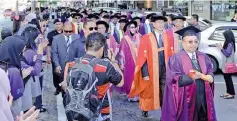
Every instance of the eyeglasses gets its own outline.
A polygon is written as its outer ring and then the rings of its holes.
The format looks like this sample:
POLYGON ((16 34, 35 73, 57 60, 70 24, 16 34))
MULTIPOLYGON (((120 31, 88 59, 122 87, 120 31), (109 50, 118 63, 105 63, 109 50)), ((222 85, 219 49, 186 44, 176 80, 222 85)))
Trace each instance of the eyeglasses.
POLYGON ((190 44, 198 44, 200 42, 198 41, 185 41, 188 42, 190 44))
POLYGON ((72 30, 64 30, 65 33, 72 33, 72 30))
POLYGON ((93 29, 97 31, 98 29, 98 27, 90 27, 89 30, 92 31, 93 31, 93 29))
POLYGON ((75 19, 82 19, 79 17, 75 17, 75 19))
POLYGON ((137 27, 133 26, 130 26, 130 29, 135 29, 137 27))

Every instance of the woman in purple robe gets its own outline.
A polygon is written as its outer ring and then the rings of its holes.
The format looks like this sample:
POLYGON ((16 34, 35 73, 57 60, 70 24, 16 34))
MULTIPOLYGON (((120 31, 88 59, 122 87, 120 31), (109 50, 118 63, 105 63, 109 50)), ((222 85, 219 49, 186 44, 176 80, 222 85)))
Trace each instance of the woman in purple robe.
MULTIPOLYGON (((135 66, 136 59, 137 55, 137 48, 139 45, 141 36, 137 31, 137 24, 135 21, 131 21, 125 25, 124 31, 126 31, 125 35, 122 40, 120 44, 119 55, 118 54, 119 60, 119 64, 122 71, 123 69, 124 79, 125 81, 124 86, 118 89, 120 93, 124 93, 127 95, 129 94, 134 76, 135 66)), ((137 96, 136 98, 132 99, 129 98, 129 101, 136 101, 138 100, 137 96)))
POLYGON ((215 112, 214 101, 214 95, 213 70, 212 63, 209 57, 205 54, 197 51, 198 44, 198 40, 196 34, 201 31, 193 26, 189 26, 180 30, 176 32, 183 37, 182 43, 183 49, 176 54, 170 57, 168 63, 166 74, 166 79, 165 92, 162 109, 162 121, 217 121, 215 112))
MULTIPOLYGON (((25 89, 24 94, 22 100, 23 101, 22 106, 23 110, 25 111, 31 108, 34 102, 32 102, 32 97, 37 97, 41 95, 41 88, 39 78, 42 68, 42 59, 45 47, 47 46, 48 42, 38 36, 41 36, 39 31, 37 28, 33 27, 28 27, 23 31, 22 36, 25 37, 26 49, 23 53, 23 55, 21 63, 22 68, 27 68, 32 67, 33 69, 29 76, 25 79, 24 78, 25 84, 25 89), (38 43, 38 47, 37 45, 38 43)), ((44 112, 47 110, 44 108, 42 108, 42 104, 40 105, 36 105, 36 108, 41 110, 40 111, 40 112, 44 112)))

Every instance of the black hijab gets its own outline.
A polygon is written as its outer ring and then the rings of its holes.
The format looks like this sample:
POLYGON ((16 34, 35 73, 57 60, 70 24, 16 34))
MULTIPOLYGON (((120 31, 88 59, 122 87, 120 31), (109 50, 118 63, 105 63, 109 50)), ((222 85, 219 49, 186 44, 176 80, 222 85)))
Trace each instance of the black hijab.
POLYGON ((18 35, 15 35, 8 37, 4 39, 0 46, 0 61, 4 61, 7 62, 10 67, 15 67, 19 69, 21 68, 20 60, 21 54, 25 46, 24 40, 23 40, 24 38, 18 35))
POLYGON ((235 37, 232 31, 230 30, 225 30, 227 31, 223 32, 224 38, 225 36, 225 41, 223 47, 225 49, 227 49, 229 43, 232 43, 233 44, 234 52, 236 51, 235 42, 235 37))

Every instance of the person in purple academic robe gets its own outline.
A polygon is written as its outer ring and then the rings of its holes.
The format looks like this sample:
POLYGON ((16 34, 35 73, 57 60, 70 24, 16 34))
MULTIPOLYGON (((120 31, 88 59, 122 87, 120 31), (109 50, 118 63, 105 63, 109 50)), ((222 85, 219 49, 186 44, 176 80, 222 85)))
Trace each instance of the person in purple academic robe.
MULTIPOLYGON (((136 21, 130 21, 130 22, 126 24, 124 28, 125 28, 124 31, 126 31, 125 35, 122 39, 120 46, 118 57, 119 63, 121 70, 123 70, 124 78, 126 80, 123 86, 117 90, 121 93, 125 93, 127 96, 130 92, 131 86, 133 81, 135 68, 135 64, 137 56, 137 49, 139 45, 141 37, 141 34, 137 32, 137 25, 136 21)), ((138 101, 138 97, 134 97, 136 98, 128 98, 129 101, 138 101)))
POLYGON ((198 40, 196 34, 201 31, 193 26, 189 26, 180 30, 176 32, 183 37, 182 43, 183 49, 176 54, 170 57, 168 63, 166 75, 165 95, 164 96, 162 111, 162 121, 217 121, 215 112, 214 101, 214 87, 213 68, 212 63, 209 57, 205 54, 201 52, 197 51, 198 44, 198 40))

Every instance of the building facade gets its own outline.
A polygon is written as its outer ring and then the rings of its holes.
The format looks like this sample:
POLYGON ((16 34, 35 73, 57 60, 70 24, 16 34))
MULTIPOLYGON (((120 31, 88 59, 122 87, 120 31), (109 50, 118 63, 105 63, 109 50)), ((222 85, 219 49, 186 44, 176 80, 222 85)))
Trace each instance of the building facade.
POLYGON ((196 14, 197 14, 203 18, 210 19, 210 20, 223 21, 230 21, 233 17, 237 10, 237 0, 224 0, 226 1, 220 0, 214 0, 206 1, 194 0, 189 2, 189 15, 196 14))

